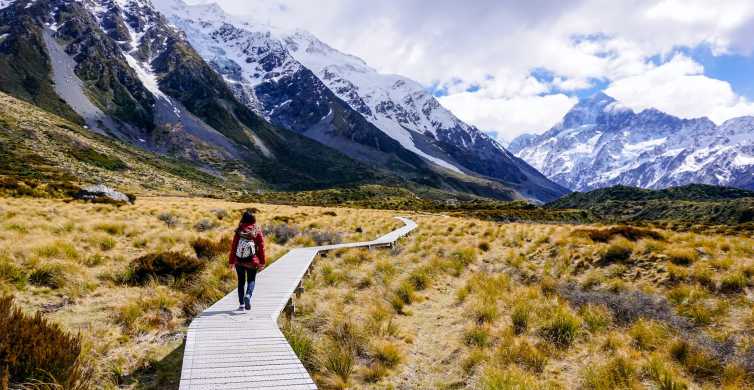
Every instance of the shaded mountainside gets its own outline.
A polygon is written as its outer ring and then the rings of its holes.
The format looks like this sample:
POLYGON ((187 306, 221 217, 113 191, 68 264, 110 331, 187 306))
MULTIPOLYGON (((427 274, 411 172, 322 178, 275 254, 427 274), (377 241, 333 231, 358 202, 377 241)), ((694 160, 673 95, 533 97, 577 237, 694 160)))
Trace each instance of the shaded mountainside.
POLYGON ((6 184, 18 181, 29 183, 41 183, 48 187, 63 183, 104 183, 128 192, 149 193, 212 195, 219 195, 223 181, 219 178, 200 170, 183 160, 169 158, 115 141, 111 138, 93 133, 75 123, 42 110, 35 106, 0 92, 0 176, 10 179, 6 184))
POLYGON ((452 191, 460 191, 503 199, 530 199, 542 201, 554 199, 568 191, 549 180, 480 131, 460 121, 444 108, 418 84, 406 78, 378 74, 360 60, 334 50, 310 34, 302 31, 288 32, 267 25, 240 19, 227 14, 217 4, 188 5, 179 0, 157 0, 154 5, 175 25, 182 30, 201 56, 221 75, 238 100, 276 125, 305 135, 356 159, 421 184, 452 191))
POLYGON ((301 189, 383 180, 384 176, 334 150, 286 129, 275 127, 237 101, 222 79, 188 44, 181 32, 170 26, 148 1, 92 1, 37 0, 15 2, 0 10, 0 71, 3 91, 65 117, 92 130, 161 154, 182 158, 203 169, 229 180, 244 182, 256 188, 301 189))
POLYGON ((546 205, 550 209, 578 209, 590 212, 596 220, 608 222, 637 222, 656 221, 675 222, 685 225, 703 224, 726 225, 751 224, 754 220, 754 191, 733 188, 694 184, 660 190, 649 190, 632 187, 619 186, 596 190, 584 193, 574 193, 546 205))
POLYGON ((754 117, 733 118, 718 126, 707 118, 681 119, 654 109, 635 112, 603 93, 598 93, 590 98, 582 100, 568 112, 560 123, 541 135, 525 135, 513 141, 509 147, 513 153, 522 158, 556 182, 578 192, 618 185, 657 189, 694 183, 700 183, 754 189, 754 117))

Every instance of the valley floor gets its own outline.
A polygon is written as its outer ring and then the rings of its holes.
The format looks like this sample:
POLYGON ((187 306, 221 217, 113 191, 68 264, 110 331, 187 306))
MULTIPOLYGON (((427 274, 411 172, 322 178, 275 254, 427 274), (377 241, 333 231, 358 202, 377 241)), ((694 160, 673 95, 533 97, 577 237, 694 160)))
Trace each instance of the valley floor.
MULTIPOLYGON (((321 388, 446 388, 500 389, 515 388, 739 388, 751 386, 754 373, 754 306, 751 289, 754 272, 754 240, 749 237, 582 225, 504 224, 441 215, 408 213, 420 227, 393 250, 342 250, 320 258, 304 282, 305 292, 296 301, 297 312, 291 322, 281 322, 287 337, 321 388)), ((241 210, 253 207, 266 229, 269 255, 273 260, 291 248, 323 242, 369 240, 400 225, 391 211, 231 203, 212 198, 138 198, 135 205, 117 206, 21 198, 0 198, 0 291, 14 295, 16 305, 29 314, 39 311, 66 330, 81 333, 87 362, 96 370, 93 380, 97 388, 177 388, 182 356, 182 337, 192 316, 234 287, 234 276, 227 266, 222 238, 230 235, 241 210), (173 252, 191 260, 199 256, 203 265, 193 273, 143 282, 134 277, 137 258, 173 252)))

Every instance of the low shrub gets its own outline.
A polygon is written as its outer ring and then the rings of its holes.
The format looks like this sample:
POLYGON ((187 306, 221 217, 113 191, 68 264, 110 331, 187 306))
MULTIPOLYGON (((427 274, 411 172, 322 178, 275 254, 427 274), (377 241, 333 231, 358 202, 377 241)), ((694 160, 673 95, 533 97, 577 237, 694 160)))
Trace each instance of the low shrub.
POLYGON ((589 331, 593 333, 602 331, 608 328, 612 322, 612 313, 603 305, 586 304, 579 309, 579 313, 586 325, 589 331))
POLYGON ((744 273, 740 271, 736 271, 725 275, 721 278, 720 285, 720 291, 724 293, 739 293, 743 291, 749 284, 749 279, 744 273))
POLYGON ((286 223, 281 223, 273 225, 267 225, 263 226, 263 232, 265 236, 269 237, 276 243, 280 245, 284 245, 293 238, 300 234, 299 230, 293 227, 286 223))
POLYGON ((627 389, 638 387, 639 382, 637 369, 628 357, 618 355, 604 364, 596 366, 588 366, 584 374, 583 386, 587 389, 600 390, 627 389))
POLYGON ((490 250, 490 245, 488 242, 484 241, 484 242, 479 243, 478 247, 482 252, 486 252, 490 250))
POLYGON ((508 343, 502 343, 495 353, 496 361, 506 365, 514 363, 526 369, 540 374, 544 369, 548 360, 547 355, 523 338, 522 340, 512 341, 508 343))
POLYGON ((95 224, 94 229, 100 231, 107 233, 111 235, 123 235, 126 228, 126 224, 116 223, 100 223, 96 225, 95 224))
POLYGON ((181 253, 173 252, 163 252, 159 253, 148 254, 133 260, 130 265, 128 273, 126 277, 126 282, 137 285, 143 285, 152 279, 163 282, 172 279, 176 279, 189 278, 194 276, 205 268, 205 263, 195 258, 187 256, 181 253))
POLYGON ((288 323, 281 329, 291 347, 303 364, 308 368, 312 368, 314 364, 314 343, 311 337, 307 334, 306 330, 296 325, 288 323))
POLYGON ((13 263, 8 259, 4 258, 0 258, 0 281, 19 286, 23 286, 28 280, 28 276, 23 268, 13 263))
POLYGON ((0 356, 2 360, 0 368, 0 377, 7 375, 7 381, 3 386, 26 383, 37 381, 43 383, 51 383, 51 388, 84 389, 94 386, 92 372, 83 362, 81 341, 78 335, 71 335, 61 329, 59 325, 49 321, 38 312, 33 316, 28 316, 15 306, 11 296, 0 297, 0 356))
POLYGON ((318 367, 320 371, 331 376, 330 381, 334 381, 331 387, 338 388, 347 388, 351 376, 353 372, 356 360, 351 349, 343 348, 337 344, 327 343, 318 353, 319 359, 318 367))
POLYGON ((642 350, 654 350, 666 342, 669 335, 668 330, 661 324, 650 320, 640 319, 631 326, 628 331, 628 335, 632 338, 635 345, 642 350))
POLYGON ((199 221, 194 225, 194 229, 198 232, 203 232, 211 230, 218 226, 217 225, 217 224, 213 222, 206 219, 203 219, 199 221))
POLYGON ((496 302, 490 300, 480 299, 475 299, 469 303, 469 316, 479 324, 490 323, 497 319, 499 313, 496 302))
POLYGON ((561 347, 568 347, 573 343, 580 332, 581 324, 581 319, 565 307, 559 306, 550 314, 542 328, 539 331, 542 337, 561 347))
POLYGON ((224 209, 217 208, 215 209, 210 210, 215 216, 218 220, 222 220, 229 216, 228 212, 224 209))
POLYGON ((425 289, 430 286, 431 280, 431 269, 425 266, 413 270, 409 276, 409 280, 415 289, 415 290, 420 291, 425 289))
POLYGON ((698 254, 695 249, 687 248, 673 248, 666 250, 665 254, 666 254, 671 262, 676 265, 687 266, 693 264, 698 258, 698 254))
POLYGON ((604 264, 609 264, 619 262, 623 262, 629 260, 633 252, 633 245, 626 239, 613 239, 608 246, 603 252, 601 256, 601 262, 604 264))
POLYGON ((539 388, 536 379, 530 374, 514 366, 503 369, 498 367, 490 366, 485 368, 479 380, 481 390, 507 390, 530 389, 539 388))
POLYGON ((531 311, 531 307, 527 304, 519 303, 513 307, 511 317, 513 328, 515 334, 521 334, 527 331, 531 311))
POLYGON ((644 369, 648 375, 656 384, 660 390, 686 390, 688 386, 687 382, 681 378, 670 368, 668 366, 663 359, 657 356, 653 356, 648 361, 644 369))
POLYGON ((205 238, 198 238, 191 242, 191 244, 196 254, 199 259, 212 259, 220 256, 227 255, 230 251, 231 244, 232 244, 230 236, 226 236, 217 241, 213 241, 205 238))
POLYGON ((170 228, 173 228, 177 226, 179 222, 180 222, 178 217, 175 214, 171 213, 162 213, 158 215, 158 219, 163 222, 164 224, 170 228))
POLYGON ((578 229, 573 232, 573 235, 580 236, 585 236, 596 242, 603 242, 605 243, 619 236, 632 241, 637 241, 641 239, 664 240, 663 235, 656 231, 649 229, 623 225, 602 229, 578 229))
POLYGON ((67 281, 66 276, 65 266, 60 263, 43 262, 33 269, 29 276, 29 282, 38 286, 44 286, 56 289, 64 287, 67 281))
POLYGON ((372 343, 368 354, 381 365, 387 368, 392 368, 398 365, 403 359, 401 350, 397 344, 390 341, 383 340, 372 343))
POLYGON ((489 328, 485 326, 481 325, 476 325, 467 329, 464 333, 463 340, 465 344, 469 346, 484 347, 488 347, 492 342, 492 336, 489 328))
POLYGON ((708 351, 701 347, 692 344, 685 340, 678 340, 670 346, 670 355, 684 367, 691 374, 700 379, 704 379, 719 378, 724 368, 722 364, 708 351))

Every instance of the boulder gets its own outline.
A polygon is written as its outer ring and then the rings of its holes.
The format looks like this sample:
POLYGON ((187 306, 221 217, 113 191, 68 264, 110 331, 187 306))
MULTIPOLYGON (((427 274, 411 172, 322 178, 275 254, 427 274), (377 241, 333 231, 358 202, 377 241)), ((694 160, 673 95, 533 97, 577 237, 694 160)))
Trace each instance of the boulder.
POLYGON ((75 196, 76 199, 89 200, 89 201, 100 202, 129 203, 134 203, 134 199, 123 193, 101 184, 83 187, 75 196))

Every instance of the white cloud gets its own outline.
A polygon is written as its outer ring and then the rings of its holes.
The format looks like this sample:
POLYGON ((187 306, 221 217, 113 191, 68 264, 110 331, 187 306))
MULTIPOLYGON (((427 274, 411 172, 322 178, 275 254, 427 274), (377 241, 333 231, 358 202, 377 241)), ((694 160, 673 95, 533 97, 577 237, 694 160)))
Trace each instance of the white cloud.
POLYGON ((536 95, 523 97, 491 98, 482 93, 465 92, 439 98, 441 104, 456 114, 460 119, 473 124, 484 130, 497 130, 499 141, 508 141, 524 133, 545 131, 561 120, 563 116, 576 102, 576 98, 569 97, 563 94, 555 94, 540 96, 536 95))
POLYGON ((539 131, 565 104, 553 105, 551 111, 546 110, 554 91, 572 91, 592 86, 596 80, 611 83, 611 92, 627 97, 636 107, 650 103, 677 115, 709 115, 716 120, 739 113, 748 113, 750 102, 736 95, 725 82, 703 76, 700 70, 679 59, 671 64, 657 67, 648 60, 655 56, 666 59, 679 47, 695 47, 702 44, 710 45, 716 53, 733 53, 750 55, 754 49, 754 0, 614 0, 607 3, 603 0, 536 0, 524 2, 517 0, 476 0, 470 3, 451 0, 420 1, 384 0, 369 2, 354 0, 216 0, 228 11, 282 27, 307 29, 337 49, 360 57, 381 72, 403 74, 424 84, 445 87, 450 95, 442 102, 462 118, 481 128, 499 131, 509 137, 529 125, 525 120, 501 119, 519 117, 518 112, 537 114, 539 118, 528 131, 539 131), (532 69, 546 69, 555 76, 550 84, 538 81, 531 76, 532 69), (471 85, 481 89, 473 95, 465 92, 471 85), (511 106, 521 111, 509 112, 511 106))
POLYGON ((746 99, 736 95, 729 83, 705 76, 703 66, 685 55, 678 54, 665 63, 641 74, 620 79, 611 83, 605 92, 636 111, 652 107, 676 116, 687 118, 707 116, 718 124, 731 117, 754 114, 754 104, 746 99))

